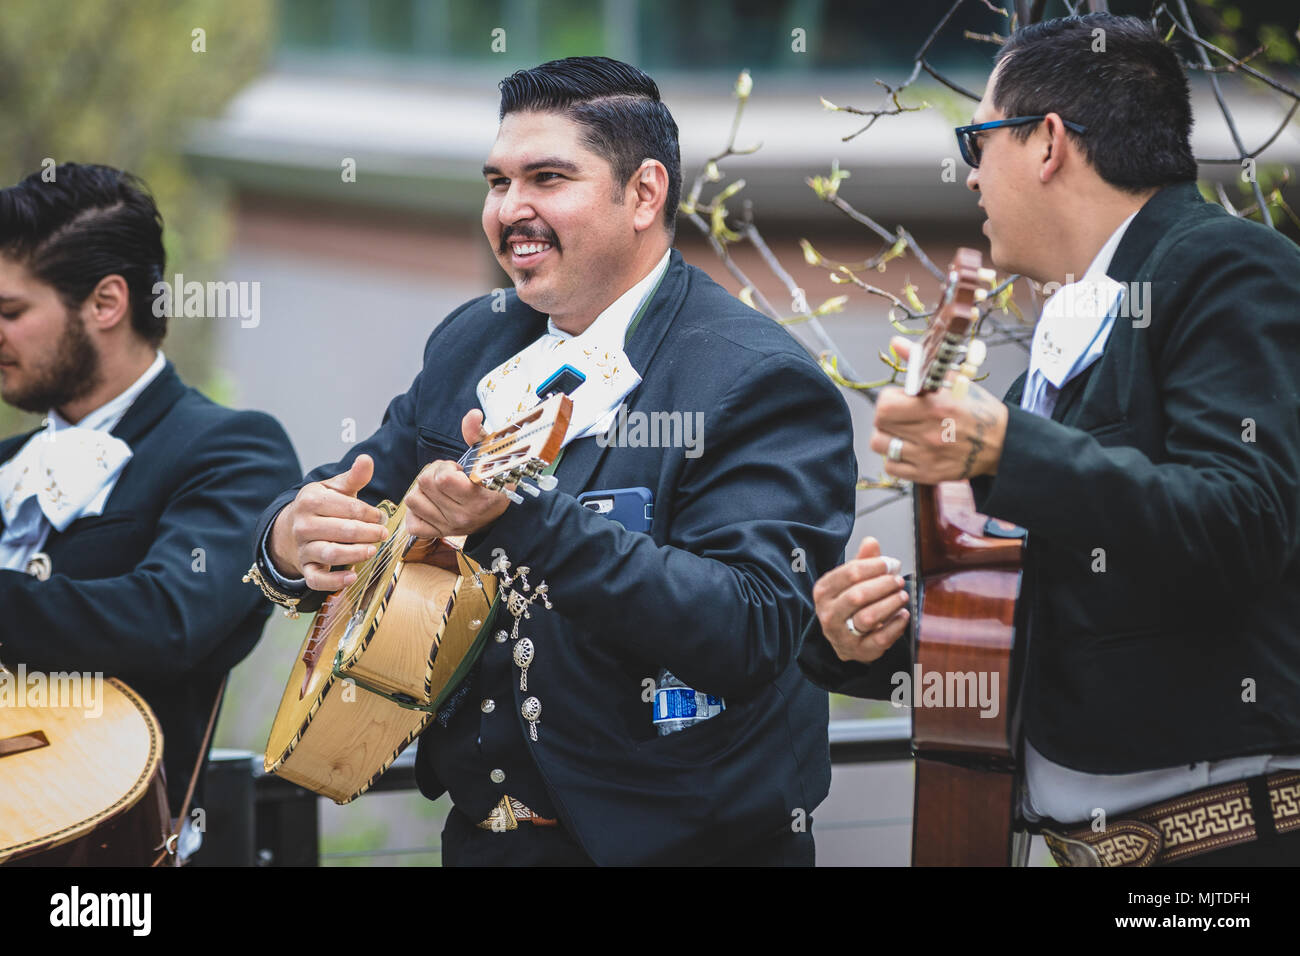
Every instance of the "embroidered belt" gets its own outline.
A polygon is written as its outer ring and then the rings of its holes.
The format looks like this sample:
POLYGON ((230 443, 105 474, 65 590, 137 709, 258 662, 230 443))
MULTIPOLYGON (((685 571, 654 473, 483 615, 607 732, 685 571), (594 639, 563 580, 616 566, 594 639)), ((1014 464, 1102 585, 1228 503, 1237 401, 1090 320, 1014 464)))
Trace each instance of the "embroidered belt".
POLYGON ((540 817, 520 801, 504 795, 492 810, 487 819, 477 824, 478 828, 500 832, 516 830, 521 823, 530 823, 537 826, 558 826, 558 819, 540 817))
MULTIPOLYGON (((1041 832, 1056 862, 1062 866, 1145 866, 1165 864, 1257 839, 1256 820, 1246 779, 1225 785, 1210 787, 1127 813, 1123 819, 1108 822, 1100 833, 1086 826, 1060 832, 1042 827, 1041 832)), ((1300 829, 1300 772, 1285 772, 1265 778, 1274 830, 1279 835, 1300 829)))

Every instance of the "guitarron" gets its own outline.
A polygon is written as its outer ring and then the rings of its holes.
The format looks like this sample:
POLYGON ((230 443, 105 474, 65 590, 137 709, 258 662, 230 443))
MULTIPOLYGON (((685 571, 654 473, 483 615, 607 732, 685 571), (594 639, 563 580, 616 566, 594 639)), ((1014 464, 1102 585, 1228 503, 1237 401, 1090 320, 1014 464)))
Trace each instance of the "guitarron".
MULTIPOLYGON (((913 487, 916 558, 913 661, 922 674, 961 675, 998 675, 997 713, 985 718, 979 706, 920 707, 922 687, 913 685, 912 744, 916 759, 912 858, 913 866, 948 865, 1006 866, 1022 861, 1028 844, 1013 832, 1018 780, 1014 758, 1011 679, 1024 530, 978 513, 968 481, 954 481, 913 487)), ((980 252, 962 247, 955 254, 941 304, 926 334, 909 355, 905 391, 914 396, 949 386, 962 395, 984 355, 984 343, 970 338, 993 270, 983 270, 980 252)))
POLYGON ((0 706, 0 781, 4 781, 0 806, 0 864, 27 866, 148 866, 156 863, 169 838, 169 815, 161 761, 163 741, 160 725, 150 708, 136 692, 117 679, 105 679, 98 685, 99 705, 89 714, 83 705, 71 706, 53 701, 55 675, 47 675, 50 691, 44 704, 27 704, 25 686, 18 689, 18 706, 0 706))
MULTIPOLYGON (((356 582, 329 596, 318 611, 292 670, 271 730, 264 759, 264 768, 343 805, 366 791, 431 720, 479 658, 496 609, 497 581, 462 551, 464 538, 416 539, 404 530, 407 507, 386 501, 377 506, 387 514, 389 535, 372 558, 352 566, 356 582)), ((533 477, 544 490, 554 488, 554 479, 541 473, 557 456, 568 427, 573 402, 558 392, 519 420, 473 445, 459 463, 473 482, 522 501, 508 486, 515 484, 534 496, 540 491, 522 480, 533 477)))

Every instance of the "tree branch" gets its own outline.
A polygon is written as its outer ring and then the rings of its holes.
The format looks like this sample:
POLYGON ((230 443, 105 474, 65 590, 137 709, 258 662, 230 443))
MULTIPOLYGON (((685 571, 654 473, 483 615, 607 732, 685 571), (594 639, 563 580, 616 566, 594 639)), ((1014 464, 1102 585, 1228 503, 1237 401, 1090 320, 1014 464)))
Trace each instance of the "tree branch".
MULTIPOLYGON (((1247 158, 1244 145, 1231 113, 1224 97, 1216 74, 1210 72, 1209 77, 1213 91, 1235 145, 1242 159, 1247 158)), ((1261 187, 1257 181, 1251 181, 1263 223, 1273 228, 1272 219, 1268 212, 1261 187)), ((1185 0, 1176 0, 1183 17, 1187 22, 1184 32, 1194 40, 1199 40, 1185 0)), ((1204 46, 1197 46, 1202 63, 1207 66, 1211 65, 1208 54, 1204 46)), ((1171 18, 1176 25, 1178 21, 1171 14, 1171 18)))

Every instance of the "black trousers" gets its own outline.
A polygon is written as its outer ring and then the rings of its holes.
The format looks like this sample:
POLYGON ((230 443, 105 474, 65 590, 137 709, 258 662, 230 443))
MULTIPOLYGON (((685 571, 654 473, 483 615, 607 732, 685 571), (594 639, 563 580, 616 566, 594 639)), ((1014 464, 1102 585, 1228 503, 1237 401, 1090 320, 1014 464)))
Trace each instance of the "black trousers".
MULTIPOLYGON (((562 826, 545 827, 523 824, 515 831, 495 832, 478 828, 470 819, 453 807, 448 816, 442 835, 442 866, 591 866, 596 865, 562 826)), ((809 820, 809 832, 784 832, 769 840, 760 840, 754 845, 738 849, 736 854, 720 861, 720 865, 745 867, 764 866, 814 866, 815 849, 809 820)))

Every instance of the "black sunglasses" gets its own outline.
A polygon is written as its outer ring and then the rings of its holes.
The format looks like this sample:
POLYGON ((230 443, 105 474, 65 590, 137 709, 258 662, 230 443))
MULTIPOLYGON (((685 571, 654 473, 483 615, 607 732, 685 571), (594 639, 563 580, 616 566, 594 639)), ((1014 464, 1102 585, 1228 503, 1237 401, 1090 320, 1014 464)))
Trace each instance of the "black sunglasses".
MULTIPOLYGON (((996 128, 1036 123, 1046 119, 1046 115, 1016 117, 980 124, 957 127, 955 131, 963 160, 972 168, 978 168, 981 156, 978 133, 996 128)), ((1069 121, 1062 120, 1065 127, 1079 134, 1086 133, 1086 127, 1069 121)))

